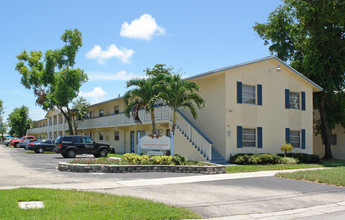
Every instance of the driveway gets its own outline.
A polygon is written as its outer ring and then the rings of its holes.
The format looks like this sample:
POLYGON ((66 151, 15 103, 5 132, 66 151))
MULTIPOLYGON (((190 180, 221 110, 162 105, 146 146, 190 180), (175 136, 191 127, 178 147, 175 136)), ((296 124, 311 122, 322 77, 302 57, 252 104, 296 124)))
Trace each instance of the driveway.
POLYGON ((272 176, 274 172, 263 172, 243 174, 197 175, 165 173, 109 174, 88 174, 59 172, 54 169, 55 161, 66 160, 55 154, 46 154, 40 155, 20 153, 17 149, 11 149, 0 146, 0 189, 23 186, 52 188, 75 189, 138 197, 144 198, 176 206, 188 208, 200 215, 208 218, 233 219, 316 219, 345 219, 345 188, 280 178, 272 176), (50 161, 42 163, 46 159, 50 161))

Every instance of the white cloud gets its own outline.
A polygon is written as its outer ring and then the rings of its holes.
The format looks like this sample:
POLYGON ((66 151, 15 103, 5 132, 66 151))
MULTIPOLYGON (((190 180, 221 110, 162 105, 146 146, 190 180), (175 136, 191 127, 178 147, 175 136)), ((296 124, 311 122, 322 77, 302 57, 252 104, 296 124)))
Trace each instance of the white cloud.
POLYGON ((151 40, 154 35, 163 35, 165 34, 165 30, 164 28, 157 25, 156 21, 151 15, 147 14, 144 14, 138 19, 133 20, 130 24, 126 22, 123 23, 121 27, 120 35, 124 37, 140 39, 149 40, 151 40))
POLYGON ((100 80, 113 80, 111 81, 129 80, 137 77, 142 78, 145 76, 134 75, 133 73, 127 73, 127 72, 123 70, 123 71, 118 72, 114 74, 108 73, 99 73, 101 72, 88 73, 88 76, 90 80, 95 80, 93 81, 100 80))
POLYGON ((93 103, 98 102, 107 94, 101 87, 96 87, 92 90, 94 91, 88 92, 84 92, 80 91, 79 94, 81 96, 85 98, 91 98, 93 103))
POLYGON ((134 50, 130 49, 124 48, 119 49, 115 44, 111 44, 107 49, 108 50, 102 50, 102 47, 98 45, 95 45, 94 48, 89 51, 86 55, 87 58, 92 59, 97 59, 100 64, 104 64, 106 62, 104 61, 113 57, 119 58, 122 62, 127 63, 129 63, 129 58, 134 54, 134 50))

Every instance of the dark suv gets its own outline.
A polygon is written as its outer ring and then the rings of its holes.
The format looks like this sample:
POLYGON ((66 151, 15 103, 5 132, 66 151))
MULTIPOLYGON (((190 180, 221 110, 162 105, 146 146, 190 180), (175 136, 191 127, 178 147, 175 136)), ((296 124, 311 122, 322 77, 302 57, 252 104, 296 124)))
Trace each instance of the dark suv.
POLYGON ((76 135, 67 135, 65 136, 60 136, 56 139, 54 151, 57 153, 61 153, 62 156, 66 158, 73 158, 78 154, 93 154, 96 158, 99 157, 107 157, 108 152, 111 150, 111 146, 109 144, 99 143, 94 142, 92 139, 86 136, 76 135))

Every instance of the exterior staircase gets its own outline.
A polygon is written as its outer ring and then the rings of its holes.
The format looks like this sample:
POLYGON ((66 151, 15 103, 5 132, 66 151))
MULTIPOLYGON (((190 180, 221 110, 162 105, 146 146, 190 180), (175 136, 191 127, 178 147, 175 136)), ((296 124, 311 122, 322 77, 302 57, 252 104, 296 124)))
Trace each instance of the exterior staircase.
POLYGON ((212 160, 210 161, 211 163, 220 164, 225 165, 223 164, 228 164, 228 161, 225 160, 224 157, 223 157, 218 153, 214 147, 212 147, 212 160))

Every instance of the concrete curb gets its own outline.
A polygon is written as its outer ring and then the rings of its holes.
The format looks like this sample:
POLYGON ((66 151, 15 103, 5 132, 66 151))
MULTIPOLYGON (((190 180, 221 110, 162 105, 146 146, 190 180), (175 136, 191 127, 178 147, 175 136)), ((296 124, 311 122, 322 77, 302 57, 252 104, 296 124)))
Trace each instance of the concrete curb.
POLYGON ((190 173, 211 174, 225 174, 225 166, 221 165, 213 164, 210 166, 193 166, 171 165, 113 165, 91 164, 72 164, 64 162, 58 162, 58 171, 77 172, 88 173, 92 172, 101 173, 127 173, 150 172, 162 172, 185 173, 190 173))

